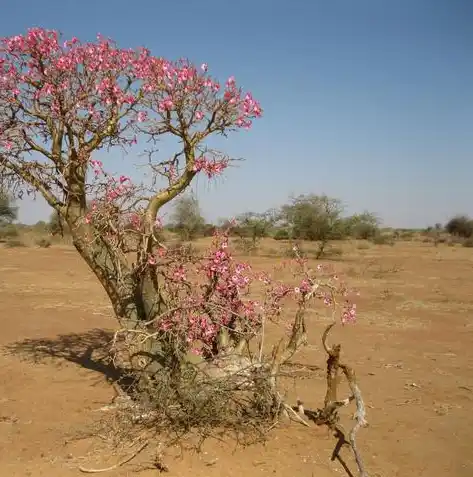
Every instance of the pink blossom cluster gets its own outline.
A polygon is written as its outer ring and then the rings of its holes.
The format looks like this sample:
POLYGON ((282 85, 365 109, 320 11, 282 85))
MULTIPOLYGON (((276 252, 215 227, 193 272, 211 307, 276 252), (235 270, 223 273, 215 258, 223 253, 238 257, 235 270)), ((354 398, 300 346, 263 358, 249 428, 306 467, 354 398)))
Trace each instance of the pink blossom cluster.
POLYGON ((203 155, 195 160, 193 170, 196 172, 202 171, 205 172, 209 179, 215 176, 220 174, 228 167, 229 163, 228 159, 210 160, 203 155))
MULTIPOLYGON (((235 260, 229 250, 228 230, 215 233, 212 247, 206 256, 196 262, 184 261, 180 258, 172 259, 173 253, 160 247, 147 263, 156 268, 167 268, 166 277, 167 295, 175 297, 175 302, 170 305, 172 312, 160 318, 156 325, 158 329, 176 337, 180 343, 186 343, 194 352, 206 354, 210 353, 220 331, 224 328, 243 337, 250 338, 257 336, 261 329, 263 317, 272 321, 276 320, 281 316, 283 302, 288 299, 293 299, 301 306, 310 291, 315 299, 319 299, 328 306, 335 306, 335 295, 347 296, 344 287, 333 289, 331 285, 339 279, 333 280, 333 273, 327 281, 312 278, 309 270, 300 267, 307 262, 296 259, 293 263, 297 269, 298 283, 296 287, 273 279, 267 272, 255 273, 249 265, 235 260), (258 281, 264 286, 263 294, 264 298, 260 301, 252 299, 249 293, 251 286, 258 281), (204 276, 205 282, 201 283, 204 276)), ((346 300, 342 310, 341 319, 343 324, 354 321, 356 313, 356 306, 346 300)), ((323 267, 319 266, 317 271, 322 273, 323 267)), ((290 320, 294 317, 282 317, 290 320)))
MULTIPOLYGON (((162 331, 179 335, 179 341, 193 346, 194 352, 203 353, 210 353, 220 331, 225 328, 242 336, 250 338, 259 331, 263 314, 270 313, 270 303, 264 304, 248 297, 249 287, 255 278, 248 264, 235 261, 228 250, 228 232, 216 231, 211 251, 203 259, 194 264, 189 263, 184 267, 181 259, 178 266, 169 266, 166 283, 168 287, 168 295, 175 297, 178 304, 172 313, 159 320, 157 327, 162 331), (191 276, 196 277, 197 284, 191 280, 191 276), (207 278, 203 284, 201 277, 207 278)), ((157 252, 149 263, 159 266, 161 258, 170 261, 172 252, 157 252)), ((274 294, 274 301, 282 300, 283 294, 274 294)))
POLYGON ((95 189, 96 197, 92 200, 91 205, 84 219, 87 224, 103 225, 104 222, 111 221, 116 225, 120 223, 125 226, 130 226, 137 231, 141 225, 141 218, 136 212, 126 213, 117 213, 120 208, 122 202, 134 196, 135 188, 129 176, 121 175, 117 178, 112 176, 105 172, 101 161, 97 160, 90 160, 89 165, 93 172, 93 182, 96 182, 95 189))
POLYGON ((342 324, 353 323, 356 319, 356 305, 347 298, 352 295, 358 295, 358 292, 350 289, 343 283, 331 267, 319 264, 315 267, 319 278, 315 281, 307 267, 307 259, 297 256, 295 259, 298 269, 304 276, 299 285, 294 290, 299 299, 303 301, 310 292, 313 297, 322 301, 326 307, 334 307, 337 303, 337 297, 342 297, 344 301, 341 317, 342 324))
POLYGON ((219 130, 231 128, 250 128, 253 119, 262 117, 262 108, 250 93, 245 93, 237 86, 234 78, 230 77, 222 91, 220 83, 208 75, 208 67, 205 63, 199 69, 187 60, 170 61, 153 55, 146 48, 130 49, 121 49, 111 40, 98 35, 96 42, 82 43, 75 37, 61 43, 59 32, 42 28, 30 28, 26 34, 0 39, 0 89, 2 98, 17 104, 34 103, 43 110, 47 109, 50 115, 64 117, 91 130, 99 125, 103 126, 116 106, 124 110, 128 124, 141 123, 150 118, 149 112, 157 113, 165 122, 169 121, 168 114, 180 108, 180 118, 188 120, 188 126, 199 123, 205 118, 213 118, 209 126, 219 130))

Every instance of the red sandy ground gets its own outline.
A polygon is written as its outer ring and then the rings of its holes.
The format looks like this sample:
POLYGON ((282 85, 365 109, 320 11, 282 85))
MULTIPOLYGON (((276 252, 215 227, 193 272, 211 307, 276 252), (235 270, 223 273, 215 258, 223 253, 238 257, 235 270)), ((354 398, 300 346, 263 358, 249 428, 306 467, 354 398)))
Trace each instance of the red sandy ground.
MULTIPOLYGON (((349 245, 341 261, 335 263, 361 291, 358 324, 353 327, 337 328, 332 338, 342 343, 344 356, 356 369, 368 408, 369 427, 360 431, 358 442, 370 476, 473 477, 473 292, 473 249, 412 243, 393 246, 372 246, 366 250, 349 245)), ((61 477, 81 475, 77 465, 100 467, 117 461, 120 457, 104 454, 99 438, 81 437, 102 414, 96 410, 109 403, 115 394, 100 369, 89 369, 80 364, 90 358, 88 368, 93 363, 98 329, 113 330, 115 325, 108 302, 98 283, 71 248, 55 247, 48 249, 24 248, 0 249, 0 316, 2 331, 0 339, 0 477, 44 476, 61 477), (71 333, 79 334, 66 340, 57 337, 71 333), (38 356, 47 352, 57 356, 44 359, 38 356)), ((175 459, 171 452, 164 458, 171 476, 189 477, 238 476, 347 476, 341 465, 329 460, 335 442, 324 428, 306 428, 292 422, 273 431, 267 445, 235 449, 232 443, 208 442, 201 454, 184 454, 183 459, 175 459)), ((316 409, 322 402, 325 393, 323 369, 289 388, 291 399, 302 398, 308 407, 316 409)), ((325 359, 318 340, 326 322, 312 319, 311 344, 298 355, 296 361, 324 367, 325 359)), ((138 459, 109 474, 149 476, 159 475, 156 470, 140 470, 138 459)), ((257 266, 270 265, 274 258, 256 258, 257 266)), ((348 464, 356 476, 351 456, 344 450, 348 464)))

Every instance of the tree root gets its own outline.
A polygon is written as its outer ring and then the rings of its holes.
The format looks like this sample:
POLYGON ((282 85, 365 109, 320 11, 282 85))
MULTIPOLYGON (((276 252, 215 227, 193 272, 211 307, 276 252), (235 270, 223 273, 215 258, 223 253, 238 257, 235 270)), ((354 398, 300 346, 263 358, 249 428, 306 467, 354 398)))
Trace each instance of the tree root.
POLYGON ((91 468, 87 468, 80 466, 79 470, 84 473, 100 473, 109 471, 114 470, 129 462, 139 455, 149 444, 149 441, 145 441, 134 453, 115 464, 109 467, 103 468, 96 468, 98 469, 91 468))

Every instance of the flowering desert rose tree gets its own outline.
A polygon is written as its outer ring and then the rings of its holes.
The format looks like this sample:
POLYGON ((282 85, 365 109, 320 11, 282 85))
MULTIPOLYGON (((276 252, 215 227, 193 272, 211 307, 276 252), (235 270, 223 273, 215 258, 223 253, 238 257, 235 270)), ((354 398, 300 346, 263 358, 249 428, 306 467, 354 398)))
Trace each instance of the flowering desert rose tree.
MULTIPOLYGON (((229 251, 227 232, 216 233, 211 249, 200 258, 167 247, 160 240, 160 209, 185 190, 199 173, 211 178, 227 169, 232 158, 207 146, 210 137, 250 128, 253 120, 262 116, 261 106, 250 94, 241 90, 232 76, 222 85, 208 73, 207 65, 195 66, 185 59, 174 62, 153 56, 147 49, 121 49, 112 41, 99 36, 96 42, 82 43, 75 37, 64 42, 57 31, 34 28, 23 34, 0 40, 0 166, 2 177, 14 183, 18 189, 40 193, 70 230, 75 248, 96 276, 110 298, 129 356, 128 365, 149 384, 164 368, 176 388, 182 383, 183 368, 188 369, 198 354, 208 377, 218 379, 230 369, 248 374, 248 369, 266 371, 267 382, 275 395, 275 378, 279 367, 293 355, 306 338, 305 308, 309 300, 318 299, 326 305, 334 305, 342 297, 342 321, 353 321, 355 306, 347 301, 347 289, 336 276, 324 276, 320 266, 315 279, 302 258, 296 259, 299 274, 291 286, 280 283, 265 274, 253 274, 249 265, 235 262, 229 251), (173 156, 159 161, 150 153, 147 180, 140 183, 107 171, 97 157, 98 151, 107 151, 111 158, 116 151, 130 150, 139 141, 153 143, 163 137, 174 137, 179 147, 173 156), (297 313, 288 325, 289 337, 283 345, 277 346, 265 365, 263 348, 265 323, 280 319, 282 302, 291 298, 297 302, 297 313), (253 282, 262 288, 259 302, 250 298, 249 287, 253 282), (249 351, 253 338, 259 343, 259 352, 249 351)), ((206 398, 202 401, 208 406, 217 402, 206 398)))
POLYGON ((222 172, 228 165, 230 157, 205 149, 205 141, 209 136, 251 127, 251 120, 262 115, 259 103, 236 86, 234 79, 230 77, 223 87, 207 73, 207 65, 197 68, 187 61, 172 62, 152 56, 147 49, 127 50, 118 48, 112 41, 99 37, 97 42, 81 44, 76 38, 61 43, 58 32, 36 28, 23 35, 3 39, 0 48, 0 159, 4 175, 12 175, 43 196, 72 229, 76 248, 97 276, 111 299, 117 318, 124 327, 137 327, 163 311, 155 271, 156 251, 160 257, 165 250, 156 250, 155 232, 159 224, 158 214, 161 207, 182 192, 200 172, 211 177, 222 172), (167 134, 180 140, 181 149, 170 159, 160 163, 149 162, 153 175, 166 177, 168 185, 160 190, 148 191, 125 176, 114 177, 105 171, 93 154, 102 149, 129 148, 144 134, 153 139, 167 134), (128 232, 136 235, 134 247, 123 238, 128 232), (136 251, 133 263, 129 264, 127 254, 136 251))

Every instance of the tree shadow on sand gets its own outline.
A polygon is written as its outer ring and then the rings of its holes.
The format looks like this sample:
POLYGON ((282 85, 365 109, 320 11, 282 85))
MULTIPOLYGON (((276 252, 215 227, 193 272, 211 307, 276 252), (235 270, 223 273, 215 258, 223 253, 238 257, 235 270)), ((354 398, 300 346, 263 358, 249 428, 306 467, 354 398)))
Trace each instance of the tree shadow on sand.
POLYGON ((56 361, 65 360, 101 374, 110 382, 120 381, 123 377, 123 372, 111 362, 109 353, 113 332, 101 329, 93 329, 83 333, 72 333, 59 335, 54 338, 48 338, 26 339, 6 345, 3 350, 9 354, 18 356, 36 363, 40 363, 45 362, 48 358, 56 361))

